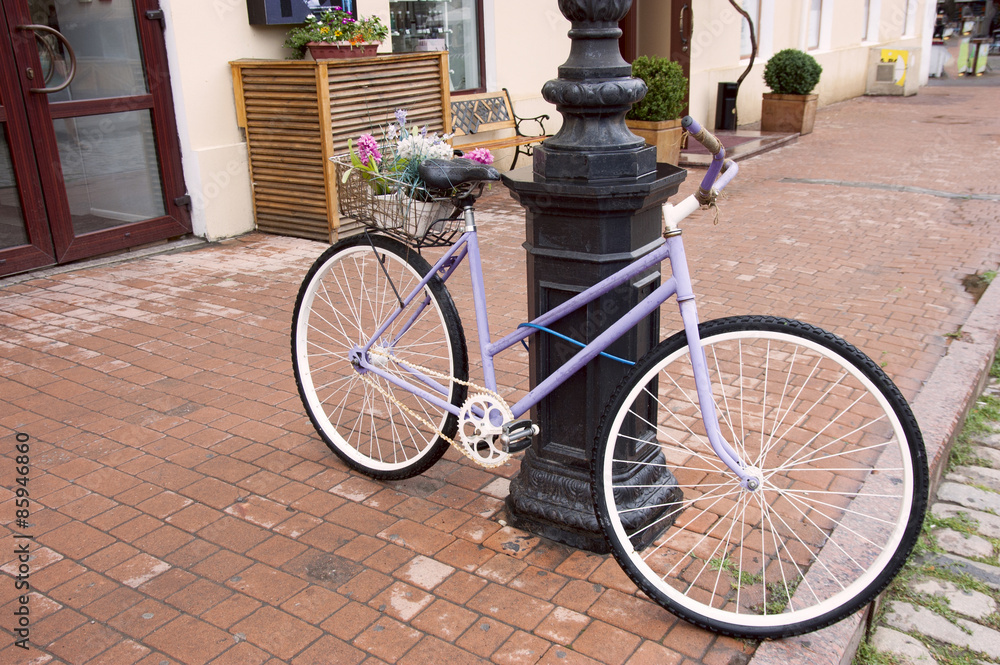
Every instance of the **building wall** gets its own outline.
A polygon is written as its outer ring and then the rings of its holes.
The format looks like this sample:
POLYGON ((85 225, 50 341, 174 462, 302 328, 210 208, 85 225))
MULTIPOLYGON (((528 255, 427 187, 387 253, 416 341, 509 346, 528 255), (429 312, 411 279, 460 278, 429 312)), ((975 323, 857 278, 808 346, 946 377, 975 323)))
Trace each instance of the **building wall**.
MULTIPOLYGON (((907 48, 922 48, 928 53, 935 5, 934 0, 916 0, 909 27, 904 35, 907 0, 870 0, 873 24, 878 28, 869 32, 870 40, 862 41, 864 0, 824 0, 820 47, 815 49, 807 48, 809 0, 761 0, 760 49, 752 71, 746 77, 740 87, 737 109, 740 125, 760 121, 761 95, 769 91, 763 80, 763 70, 770 55, 785 48, 808 50, 824 69, 816 90, 822 106, 865 94, 869 50, 876 47, 907 48)), ((702 0, 696 1, 691 54, 691 90, 690 111, 694 116, 705 119, 711 124, 714 120, 718 83, 736 81, 749 64, 749 59, 740 59, 739 50, 742 17, 733 10, 728 0, 702 0)), ((922 83, 927 82, 926 66, 922 66, 922 83)))

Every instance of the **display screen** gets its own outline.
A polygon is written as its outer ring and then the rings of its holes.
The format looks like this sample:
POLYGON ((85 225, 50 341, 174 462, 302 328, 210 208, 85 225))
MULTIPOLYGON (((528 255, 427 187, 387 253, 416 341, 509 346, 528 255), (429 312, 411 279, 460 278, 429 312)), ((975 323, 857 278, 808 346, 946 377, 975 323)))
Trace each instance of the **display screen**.
POLYGON ((307 15, 314 14, 337 6, 357 17, 357 0, 247 0, 249 21, 253 25, 299 24, 304 22, 307 15))

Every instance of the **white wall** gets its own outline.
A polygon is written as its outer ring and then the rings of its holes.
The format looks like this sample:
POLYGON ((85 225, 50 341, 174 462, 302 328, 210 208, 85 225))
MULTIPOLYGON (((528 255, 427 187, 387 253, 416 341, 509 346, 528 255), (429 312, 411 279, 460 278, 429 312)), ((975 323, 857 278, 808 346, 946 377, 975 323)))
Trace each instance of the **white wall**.
POLYGON ((244 57, 281 58, 287 57, 287 50, 281 48, 285 30, 249 26, 246 0, 207 0, 197 3, 181 0, 160 0, 165 14, 167 51, 182 154, 183 169, 188 191, 192 197, 192 221, 195 234, 212 240, 244 233, 254 228, 246 144, 236 120, 236 108, 229 61, 244 57))

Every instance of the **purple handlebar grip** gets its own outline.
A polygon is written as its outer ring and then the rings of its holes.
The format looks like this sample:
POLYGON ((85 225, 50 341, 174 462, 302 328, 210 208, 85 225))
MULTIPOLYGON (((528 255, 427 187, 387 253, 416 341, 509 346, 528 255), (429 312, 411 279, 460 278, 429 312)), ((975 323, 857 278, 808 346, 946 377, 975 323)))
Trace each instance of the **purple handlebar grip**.
POLYGON ((681 120, 682 127, 688 131, 692 137, 704 146, 713 154, 713 159, 701 185, 702 190, 706 193, 710 191, 721 171, 725 158, 725 150, 721 142, 717 138, 707 131, 691 116, 686 116, 681 120))

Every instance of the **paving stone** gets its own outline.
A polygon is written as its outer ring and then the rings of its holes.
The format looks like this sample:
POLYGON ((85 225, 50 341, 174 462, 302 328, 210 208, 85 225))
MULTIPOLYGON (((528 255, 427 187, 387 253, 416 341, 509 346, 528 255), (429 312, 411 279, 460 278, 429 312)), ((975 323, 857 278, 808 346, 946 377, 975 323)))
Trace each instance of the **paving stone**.
POLYGON ((951 529, 941 529, 933 531, 939 546, 946 551, 960 556, 969 557, 989 558, 993 557, 993 546, 991 542, 979 536, 960 533, 951 529))
POLYGON ((931 512, 936 516, 944 518, 957 516, 960 514, 964 514, 973 519, 978 523, 977 529, 978 533, 988 538, 1000 538, 1000 516, 994 515, 973 509, 946 503, 934 503, 931 508, 931 512))
POLYGON ((895 655, 906 665, 936 665, 936 661, 926 646, 914 637, 881 625, 875 632, 871 640, 872 646, 878 651, 895 655))
MULTIPOLYGON (((981 445, 990 447, 1000 449, 1000 433, 993 433, 977 436, 972 438, 972 441, 981 445)), ((994 388, 990 394, 996 395, 1000 395, 1000 389, 994 388)))
POLYGON ((957 467, 948 475, 950 479, 955 477, 955 482, 972 483, 1000 492, 1000 469, 991 468, 976 466, 964 466, 957 467))
POLYGON ((927 560, 933 565, 947 568, 957 573, 965 573, 980 581, 994 589, 1000 590, 1000 567, 972 561, 959 556, 948 554, 937 554, 927 560))
POLYGON ((997 611, 997 603, 990 596, 976 591, 962 589, 953 583, 945 580, 927 579, 912 586, 914 591, 943 597, 947 600, 950 608, 964 616, 977 620, 981 620, 997 611))
POLYGON ((952 482, 946 482, 941 484, 938 490, 938 500, 955 503, 962 506, 986 512, 1000 513, 1000 494, 965 485, 952 482))
POLYGON ((916 632, 942 642, 980 652, 995 660, 1000 659, 1000 632, 964 619, 959 619, 953 623, 928 609, 901 602, 894 602, 889 605, 885 617, 885 622, 890 626, 904 632, 916 632))
POLYGON ((973 451, 977 456, 986 460, 991 464, 993 468, 1000 468, 1000 449, 988 446, 974 446, 973 451))

